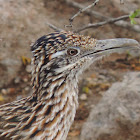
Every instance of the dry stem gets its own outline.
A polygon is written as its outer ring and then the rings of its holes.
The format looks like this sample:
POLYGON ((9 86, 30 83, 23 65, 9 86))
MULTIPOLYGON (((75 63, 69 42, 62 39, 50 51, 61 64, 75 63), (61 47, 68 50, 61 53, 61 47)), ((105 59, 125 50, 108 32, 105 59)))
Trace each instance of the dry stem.
POLYGON ((106 20, 102 22, 94 23, 96 24, 89 24, 75 31, 75 32, 79 32, 89 28, 95 28, 109 23, 113 23, 119 21, 119 20, 123 20, 129 18, 129 15, 125 15, 120 17, 115 18, 111 18, 106 20))
POLYGON ((95 0, 95 2, 94 2, 86 7, 85 7, 81 9, 74 15, 69 19, 70 23, 70 25, 73 21, 75 17, 76 18, 80 13, 82 13, 88 9, 95 6, 99 1, 100 0, 95 0))
POLYGON ((62 31, 64 29, 59 28, 54 25, 50 23, 46 22, 47 25, 51 28, 56 31, 62 31))

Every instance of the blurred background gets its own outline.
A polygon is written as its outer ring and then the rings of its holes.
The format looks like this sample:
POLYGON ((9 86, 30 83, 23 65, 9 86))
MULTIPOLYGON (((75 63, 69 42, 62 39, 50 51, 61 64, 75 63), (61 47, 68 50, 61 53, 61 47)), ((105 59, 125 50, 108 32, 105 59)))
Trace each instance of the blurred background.
MULTIPOLYGON (((64 30, 75 30, 88 24, 89 23, 96 23, 104 20, 104 18, 98 18, 89 13, 82 13, 73 20, 73 27, 65 27, 65 25, 69 25, 69 19, 79 10, 67 0, 0 0, 0 104, 2 104, 26 97, 32 93, 30 84, 31 76, 31 67, 30 63, 31 59, 30 45, 38 38, 54 31, 47 24, 48 22, 64 30)), ((73 126, 72 126, 68 136, 68 140, 134 140, 140 140, 140 113, 139 109, 140 105, 135 100, 136 98, 140 99, 140 93, 135 96, 130 98, 128 93, 128 99, 134 100, 134 108, 127 106, 127 110, 120 106, 122 115, 117 114, 117 118, 113 118, 109 113, 115 109, 106 110, 106 105, 102 105, 107 112, 97 123, 95 120, 94 128, 86 124, 87 118, 92 120, 91 116, 97 119, 99 114, 97 112, 91 115, 92 110, 99 110, 95 107, 102 102, 102 98, 106 95, 106 91, 110 89, 116 82, 119 82, 120 86, 123 85, 124 81, 135 81, 137 85, 140 80, 140 53, 138 52, 126 52, 123 54, 114 54, 94 64, 85 72, 80 80, 79 87, 79 106, 73 126), (115 123, 109 121, 101 122, 101 120, 105 118, 115 120, 115 123), (138 112, 132 113, 131 111, 135 108, 138 112), (132 119, 130 122, 131 114, 128 118, 128 113, 132 114, 132 119), (136 77, 137 81, 131 77, 136 77), (98 128, 102 126, 102 130, 98 128), (119 119, 123 116, 123 119, 119 119)), ((131 25, 130 20, 128 19, 124 21, 130 26, 126 26, 121 22, 117 24, 109 24, 96 28, 91 28, 80 32, 80 34, 87 35, 97 39, 118 38, 130 38, 135 39, 140 42, 140 18, 136 18, 137 25, 131 25)), ((127 15, 140 8, 140 0, 124 0, 124 4, 120 4, 119 0, 105 0, 99 2, 95 7, 90 9, 99 13, 109 18, 122 16, 123 15, 127 15)), ((93 0, 71 0, 83 6, 87 6, 93 2, 93 0)), ((121 97, 120 102, 125 102, 123 97, 121 97)), ((126 84, 126 86, 130 84, 131 89, 136 86, 131 87, 131 82, 126 84)), ((137 87, 139 91, 140 92, 140 88, 137 87)), ((133 103, 127 102, 129 104, 133 104, 133 103)))

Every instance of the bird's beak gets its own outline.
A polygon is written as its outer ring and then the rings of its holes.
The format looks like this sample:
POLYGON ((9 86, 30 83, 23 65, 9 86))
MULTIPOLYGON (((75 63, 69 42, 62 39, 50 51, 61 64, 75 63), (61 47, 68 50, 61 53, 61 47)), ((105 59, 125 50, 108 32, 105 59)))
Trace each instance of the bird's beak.
POLYGON ((138 49, 139 52, 140 50, 140 45, 137 41, 133 39, 120 38, 118 39, 111 39, 101 40, 97 40, 96 45, 93 50, 92 55, 91 53, 91 57, 92 57, 96 58, 94 56, 100 57, 101 55, 101 57, 112 53, 116 53, 117 51, 117 53, 127 50, 134 49, 138 49))

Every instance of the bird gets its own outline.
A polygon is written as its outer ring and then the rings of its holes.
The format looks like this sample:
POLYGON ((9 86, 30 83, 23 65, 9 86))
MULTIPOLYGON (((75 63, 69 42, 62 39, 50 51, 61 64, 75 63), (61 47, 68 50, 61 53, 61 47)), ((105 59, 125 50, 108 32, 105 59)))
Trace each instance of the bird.
POLYGON ((66 140, 71 124, 73 123, 77 107, 78 109, 78 79, 84 70, 85 70, 93 63, 112 53, 117 52, 121 50, 125 50, 129 49, 138 48, 139 44, 136 40, 132 39, 114 39, 98 40, 94 38, 87 36, 77 34, 70 31, 62 31, 58 32, 54 32, 41 37, 31 46, 32 58, 32 77, 31 81, 32 85, 32 94, 25 98, 5 104, 0 106, 0 137, 8 137, 13 140, 66 140))

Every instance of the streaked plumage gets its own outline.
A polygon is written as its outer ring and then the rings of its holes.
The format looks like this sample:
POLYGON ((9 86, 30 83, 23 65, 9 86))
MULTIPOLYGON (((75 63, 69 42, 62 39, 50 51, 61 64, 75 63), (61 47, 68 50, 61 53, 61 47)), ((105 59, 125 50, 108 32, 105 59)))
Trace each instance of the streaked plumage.
POLYGON ((14 140, 18 139, 27 140, 65 140, 71 125, 74 119, 77 107, 78 107, 78 88, 77 84, 78 80, 78 76, 92 63, 97 60, 109 53, 115 52, 119 49, 125 46, 125 48, 134 46, 138 46, 138 42, 134 40, 129 39, 117 40, 98 41, 98 40, 69 32, 62 31, 49 34, 39 38, 31 48, 33 54, 32 63, 33 68, 32 71, 32 79, 33 93, 30 97, 24 98, 24 99, 0 106, 0 123, 1 129, 0 131, 2 136, 10 137, 14 140), (116 45, 114 41, 119 41, 121 42, 116 45), (108 46, 108 42, 113 44, 108 46))

